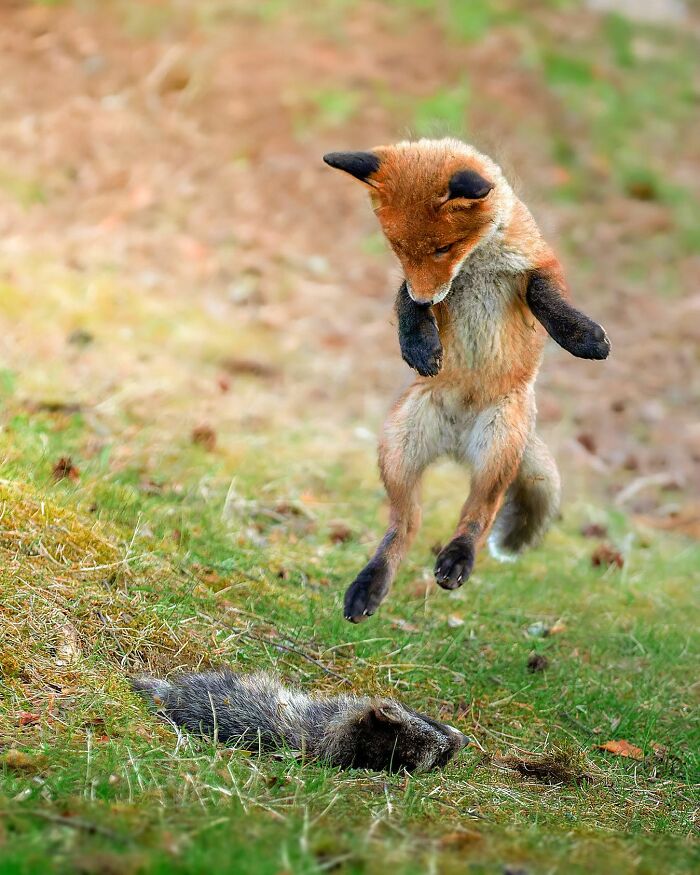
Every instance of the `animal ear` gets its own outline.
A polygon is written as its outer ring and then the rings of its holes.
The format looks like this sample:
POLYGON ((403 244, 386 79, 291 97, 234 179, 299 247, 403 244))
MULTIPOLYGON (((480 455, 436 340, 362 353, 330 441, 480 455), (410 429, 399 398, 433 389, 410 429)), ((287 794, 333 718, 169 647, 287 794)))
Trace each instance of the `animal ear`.
POLYGON ((494 184, 487 180, 477 172, 473 170, 460 170, 455 173, 450 180, 448 188, 448 201, 457 198, 463 198, 472 200, 484 198, 494 188, 494 184))
POLYGON ((404 719, 402 710, 397 704, 389 700, 378 700, 373 702, 368 711, 369 719, 376 723, 387 725, 397 725, 402 723, 404 719))
POLYGON ((372 152, 354 151, 346 152, 332 152, 323 156, 324 162, 330 166, 346 172, 368 185, 372 185, 369 178, 372 174, 376 173, 380 165, 380 158, 372 152))

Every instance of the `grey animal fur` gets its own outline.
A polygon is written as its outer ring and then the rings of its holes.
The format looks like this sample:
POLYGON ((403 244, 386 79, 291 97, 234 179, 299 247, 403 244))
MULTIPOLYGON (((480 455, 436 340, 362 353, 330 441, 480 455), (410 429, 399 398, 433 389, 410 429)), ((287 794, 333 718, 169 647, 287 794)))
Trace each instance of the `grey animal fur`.
POLYGON ((159 711, 175 724, 197 733, 250 750, 263 752, 285 747, 301 752, 304 756, 325 761, 331 765, 393 771, 424 771, 443 766, 470 740, 458 730, 411 710, 393 699, 350 696, 316 697, 285 686, 274 675, 264 672, 240 676, 229 670, 180 675, 168 680, 151 677, 139 677, 132 680, 133 688, 154 704, 159 711))

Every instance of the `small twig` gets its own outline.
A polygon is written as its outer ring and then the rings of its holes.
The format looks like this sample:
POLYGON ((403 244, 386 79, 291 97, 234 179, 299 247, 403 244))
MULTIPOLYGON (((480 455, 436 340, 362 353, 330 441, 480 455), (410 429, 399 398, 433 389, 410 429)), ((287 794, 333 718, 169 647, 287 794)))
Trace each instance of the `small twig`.
POLYGON ((8 816, 23 815, 29 817, 34 817, 96 835, 101 835, 116 842, 129 843, 133 842, 133 837, 116 832, 99 824, 77 817, 71 817, 37 809, 18 809, 12 811, 0 810, 0 816, 8 816))
POLYGON ((678 481, 678 476, 667 472, 661 472, 653 474, 639 477, 635 479, 625 487, 615 496, 615 505, 623 505, 628 502, 640 492, 650 487, 658 487, 662 488, 675 485, 678 481))

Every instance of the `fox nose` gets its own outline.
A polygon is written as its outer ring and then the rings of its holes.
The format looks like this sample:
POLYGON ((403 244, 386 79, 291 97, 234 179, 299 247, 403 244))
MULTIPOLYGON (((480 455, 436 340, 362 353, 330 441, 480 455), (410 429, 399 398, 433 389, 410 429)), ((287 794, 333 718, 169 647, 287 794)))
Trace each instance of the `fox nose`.
POLYGON ((407 287, 410 297, 418 306, 429 307, 439 303, 444 300, 450 290, 451 282, 446 282, 431 291, 428 292, 429 297, 417 293, 412 283, 407 280, 407 287))
POLYGON ((409 295, 415 304, 421 306, 430 307, 433 303, 433 297, 427 298, 417 297, 413 285, 407 280, 407 287, 409 295))

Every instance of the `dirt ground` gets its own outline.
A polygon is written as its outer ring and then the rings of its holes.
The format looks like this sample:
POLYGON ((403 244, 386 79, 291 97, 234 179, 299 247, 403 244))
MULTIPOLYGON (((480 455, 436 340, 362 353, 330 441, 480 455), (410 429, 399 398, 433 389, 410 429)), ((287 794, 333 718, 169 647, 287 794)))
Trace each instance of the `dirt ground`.
MULTIPOLYGON (((580 485, 664 526, 699 532, 694 497, 700 493, 699 255, 675 246, 672 208, 642 185, 621 192, 592 153, 583 162, 584 195, 575 201, 555 196, 569 173, 542 144, 562 132, 575 139, 584 122, 522 59, 540 27, 550 41, 591 39, 593 16, 586 12, 557 13, 535 4, 528 27, 497 27, 472 45, 453 40, 432 16, 391 4, 364 2, 316 19, 291 5, 269 16, 231 3, 237 13, 209 19, 190 5, 134 4, 33 5, 5 2, 0 12, 0 236, 0 282, 21 291, 23 306, 0 306, 3 368, 15 375, 25 402, 80 403, 104 420, 126 413, 135 424, 168 433, 211 422, 223 443, 251 433, 309 428, 332 440, 368 440, 408 372, 399 357, 391 309, 399 271, 381 242, 362 190, 323 165, 321 155, 332 148, 368 147, 412 133, 415 106, 469 78, 469 137, 515 171, 517 187, 563 255, 576 301, 607 327, 614 353, 604 364, 577 361, 550 345, 539 382, 540 421, 573 490, 580 485)), ((682 132, 665 127, 646 145, 657 168, 683 189, 698 189, 698 115, 682 132)))

